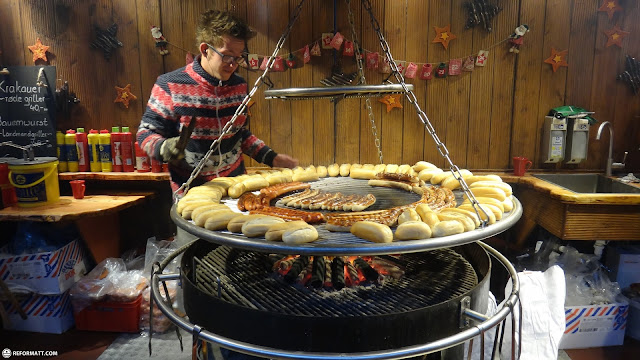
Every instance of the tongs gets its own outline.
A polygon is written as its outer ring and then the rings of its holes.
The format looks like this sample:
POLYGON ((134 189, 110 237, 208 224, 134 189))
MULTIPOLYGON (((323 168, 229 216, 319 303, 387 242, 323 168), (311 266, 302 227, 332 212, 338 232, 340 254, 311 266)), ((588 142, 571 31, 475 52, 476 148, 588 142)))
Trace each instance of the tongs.
POLYGON ((188 126, 183 126, 180 132, 179 139, 176 145, 176 149, 178 150, 178 153, 183 153, 188 143, 196 124, 196 118, 191 116, 188 126))

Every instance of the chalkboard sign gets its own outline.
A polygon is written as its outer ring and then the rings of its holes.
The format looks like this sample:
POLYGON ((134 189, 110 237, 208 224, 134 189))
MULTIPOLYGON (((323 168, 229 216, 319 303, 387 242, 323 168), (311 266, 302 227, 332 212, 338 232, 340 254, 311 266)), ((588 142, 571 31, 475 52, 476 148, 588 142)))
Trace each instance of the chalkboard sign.
MULTIPOLYGON (((40 142, 46 145, 34 147, 35 156, 41 157, 48 156, 56 157, 55 116, 56 108, 55 104, 56 70, 55 66, 16 66, 8 67, 9 75, 0 75, 0 143, 9 141, 22 146, 40 142)), ((22 158, 24 152, 16 147, 2 146, 0 150, 0 157, 7 156, 22 158)))

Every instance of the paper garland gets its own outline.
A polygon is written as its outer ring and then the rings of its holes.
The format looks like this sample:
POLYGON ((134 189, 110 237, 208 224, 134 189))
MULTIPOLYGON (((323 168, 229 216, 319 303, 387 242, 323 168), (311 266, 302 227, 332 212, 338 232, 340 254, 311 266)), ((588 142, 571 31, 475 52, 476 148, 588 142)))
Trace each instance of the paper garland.
MULTIPOLYGON (((300 68, 311 61, 311 56, 322 56, 322 49, 341 51, 342 56, 351 57, 355 55, 355 43, 338 32, 336 34, 330 33, 323 33, 321 38, 299 49, 284 55, 277 55, 272 70, 276 72, 281 72, 290 69, 300 68)), ((484 66, 488 59, 489 50, 510 39, 506 38, 475 54, 433 63, 424 63, 400 60, 396 60, 396 65, 400 73, 408 79, 418 78, 424 80, 429 80, 433 77, 431 72, 433 68, 445 64, 445 73, 451 68, 457 73, 449 75, 459 75, 458 70, 472 72, 475 66, 484 66), (453 65, 449 64, 453 61, 453 65)), ((376 52, 360 48, 361 57, 364 61, 365 68, 369 70, 376 70, 380 73, 391 74, 391 67, 386 58, 376 52)), ((242 66, 253 70, 265 70, 270 55, 248 54, 246 64, 242 66)), ((442 36, 446 31, 447 44, 456 37, 445 28, 439 28, 442 36)))

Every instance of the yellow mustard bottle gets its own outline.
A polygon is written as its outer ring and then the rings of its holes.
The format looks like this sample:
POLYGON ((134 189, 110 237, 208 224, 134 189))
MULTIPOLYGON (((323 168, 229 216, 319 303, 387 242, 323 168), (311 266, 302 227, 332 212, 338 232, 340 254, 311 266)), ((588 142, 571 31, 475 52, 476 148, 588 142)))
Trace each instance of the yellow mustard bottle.
POLYGON ((67 150, 67 156, 68 170, 71 172, 78 172, 79 167, 78 158, 78 154, 76 140, 76 134, 75 130, 67 130, 67 133, 65 135, 65 143, 67 150))
POLYGON ((97 130, 91 129, 87 137, 89 148, 88 154, 90 167, 90 172, 101 172, 102 170, 100 159, 99 144, 99 133, 97 130))
POLYGON ((112 170, 111 137, 109 132, 105 129, 100 131, 99 138, 99 155, 102 172, 111 172, 112 170))
POLYGON ((58 172, 60 173, 68 171, 67 154, 67 147, 65 143, 65 135, 61 131, 57 131, 56 134, 57 151, 57 155, 59 163, 58 164, 58 172))

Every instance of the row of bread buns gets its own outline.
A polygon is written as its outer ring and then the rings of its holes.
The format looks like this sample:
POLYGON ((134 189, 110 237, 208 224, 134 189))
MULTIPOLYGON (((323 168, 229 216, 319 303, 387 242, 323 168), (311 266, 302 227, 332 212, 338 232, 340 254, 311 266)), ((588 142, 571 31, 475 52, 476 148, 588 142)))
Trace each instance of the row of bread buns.
POLYGON ((445 208, 438 212, 434 212, 427 204, 420 204, 414 209, 410 208, 405 210, 398 218, 398 225, 394 233, 389 226, 367 221, 356 223, 351 228, 351 233, 361 238, 375 242, 390 242, 394 240, 416 240, 453 235, 476 229, 482 225, 481 220, 486 220, 490 225, 501 219, 504 213, 513 210, 512 188, 509 184, 505 183, 498 177, 494 178, 476 177, 471 176, 470 181, 470 190, 477 202, 477 212, 470 200, 465 195, 465 199, 461 206, 453 208, 445 208))
POLYGON ((318 239, 318 232, 314 227, 301 220, 297 221, 286 221, 278 217, 260 214, 246 215, 228 211, 221 210, 204 213, 195 220, 197 226, 201 226, 209 230, 227 230, 234 233, 241 233, 245 236, 250 237, 264 237, 269 241, 281 241, 292 244, 298 244, 311 242, 318 239))

